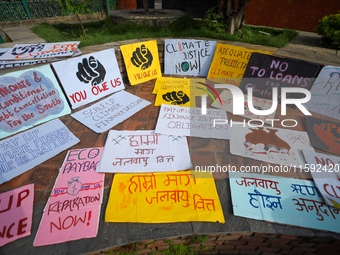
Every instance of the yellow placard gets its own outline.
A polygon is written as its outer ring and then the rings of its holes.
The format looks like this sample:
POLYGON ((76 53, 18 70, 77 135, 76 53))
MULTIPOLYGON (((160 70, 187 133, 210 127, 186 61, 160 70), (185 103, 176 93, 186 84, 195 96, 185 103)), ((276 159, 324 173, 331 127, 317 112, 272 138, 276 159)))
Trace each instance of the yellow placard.
POLYGON ((157 41, 153 40, 154 41, 150 41, 120 46, 121 51, 123 56, 129 80, 132 86, 147 81, 154 79, 161 76, 161 72, 158 52, 157 41))
POLYGON ((164 90, 168 89, 181 90, 188 89, 190 85, 190 79, 181 78, 163 77, 158 77, 155 83, 154 89, 152 93, 155 94, 157 93, 158 89, 162 89, 164 90))
POLYGON ((267 51, 255 50, 242 47, 235 46, 217 43, 214 55, 207 78, 211 79, 214 78, 223 78, 227 80, 219 79, 219 83, 227 83, 239 86, 239 80, 234 80, 229 78, 242 78, 246 69, 248 63, 252 53, 255 52, 259 52, 259 53, 272 55, 272 53, 267 51))
POLYGON ((225 222, 219 198, 216 189, 215 183, 211 173, 199 173, 192 171, 153 173, 115 174, 106 211, 105 218, 105 222, 125 222, 156 223, 185 222, 192 221, 225 222))
POLYGON ((195 107, 195 97, 190 94, 190 88, 188 88, 184 90, 179 89, 175 90, 176 89, 158 89, 155 102, 155 106, 161 106, 162 104, 175 105, 186 107, 195 107))

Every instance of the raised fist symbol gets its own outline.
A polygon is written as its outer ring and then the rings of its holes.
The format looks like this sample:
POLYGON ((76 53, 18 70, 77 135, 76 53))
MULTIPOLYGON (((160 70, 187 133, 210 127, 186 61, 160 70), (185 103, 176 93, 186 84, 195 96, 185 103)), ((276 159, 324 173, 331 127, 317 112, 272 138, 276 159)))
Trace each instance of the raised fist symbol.
POLYGON ((165 101, 170 102, 171 102, 172 105, 183 105, 188 102, 189 102, 189 97, 182 91, 171 91, 173 92, 169 92, 163 95, 162 96, 165 101))
POLYGON ((92 86, 94 86, 99 84, 104 80, 106 73, 106 71, 101 63, 92 56, 91 56, 87 59, 88 58, 83 58, 82 63, 78 63, 78 70, 76 74, 78 78, 81 82, 88 83, 91 81, 92 86))
POLYGON ((140 67, 141 65, 141 70, 144 70, 150 67, 152 63, 153 59, 153 57, 150 51, 146 48, 144 44, 139 48, 138 46, 136 49, 137 50, 133 52, 131 59, 133 65, 137 67, 140 67))

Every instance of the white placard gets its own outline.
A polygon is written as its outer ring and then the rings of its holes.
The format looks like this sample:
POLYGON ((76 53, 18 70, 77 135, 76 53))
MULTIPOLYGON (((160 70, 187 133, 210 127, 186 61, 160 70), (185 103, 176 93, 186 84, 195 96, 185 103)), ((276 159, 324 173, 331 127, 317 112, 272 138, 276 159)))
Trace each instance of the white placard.
POLYGON ((191 164, 187 138, 178 136, 156 134, 153 130, 141 131, 126 131, 110 130, 108 135, 103 154, 96 172, 115 173, 129 173, 152 172, 179 171, 189 169, 191 164))
POLYGON ((1 141, 0 142, 0 184, 4 183, 49 159, 78 143, 80 140, 70 132, 70 131, 59 119, 55 119, 44 124, 1 141))
POLYGON ((202 76, 206 77, 208 74, 211 62, 213 58, 216 46, 216 41, 197 40, 191 39, 165 39, 164 48, 164 74, 192 75, 195 76, 202 76))
POLYGON ((45 43, 29 44, 17 44, 0 57, 0 60, 21 60, 36 59, 40 59, 60 57, 72 56, 78 48, 80 41, 73 41, 71 42, 45 43))
POLYGON ((231 139, 231 132, 229 124, 227 122, 228 118, 226 113, 224 110, 214 109, 207 109, 206 115, 201 115, 201 108, 191 108, 179 106, 169 105, 162 104, 157 123, 155 131, 157 133, 168 135, 187 136, 207 138, 226 139, 231 139), (219 124, 214 125, 214 120, 219 119, 219 124), (224 121, 222 125, 222 120, 226 120, 224 121))
POLYGON ((73 109, 94 101, 99 99, 114 92, 124 89, 124 85, 121 76, 113 47, 112 49, 105 50, 58 62, 52 64, 60 80, 73 109))
POLYGON ((323 197, 326 204, 339 208, 340 208, 340 157, 333 156, 304 150, 303 152, 306 162, 307 162, 306 169, 308 169, 312 176, 315 184, 318 189, 323 197))
POLYGON ((122 122, 145 107, 151 104, 151 103, 143 99, 125 91, 120 91, 116 93, 105 99, 104 99, 97 103, 73 114, 71 116, 97 133, 101 133, 106 131, 110 129, 121 122, 122 122))
POLYGON ((232 154, 255 159, 257 160, 294 167, 304 167, 305 162, 301 150, 306 150, 315 151, 311 145, 307 132, 297 131, 286 129, 267 127, 257 127, 249 128, 246 122, 232 122, 232 136, 233 138, 230 143, 230 150, 232 154))

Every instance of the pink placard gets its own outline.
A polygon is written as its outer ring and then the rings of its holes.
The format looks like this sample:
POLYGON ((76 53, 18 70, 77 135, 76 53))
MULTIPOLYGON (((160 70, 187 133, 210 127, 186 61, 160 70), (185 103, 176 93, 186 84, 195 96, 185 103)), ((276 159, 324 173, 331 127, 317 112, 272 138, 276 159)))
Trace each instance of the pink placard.
POLYGON ((8 243, 31 234, 32 218, 33 209, 34 189, 34 184, 30 184, 25 186, 0 194, 0 247, 8 243))
POLYGON ((40 246, 53 244, 85 238, 91 238, 97 236, 100 207, 102 201, 102 197, 104 180, 104 174, 100 174, 95 172, 103 151, 103 147, 99 148, 91 148, 70 150, 67 155, 62 166, 48 202, 45 207, 42 219, 35 239, 34 246, 40 246))

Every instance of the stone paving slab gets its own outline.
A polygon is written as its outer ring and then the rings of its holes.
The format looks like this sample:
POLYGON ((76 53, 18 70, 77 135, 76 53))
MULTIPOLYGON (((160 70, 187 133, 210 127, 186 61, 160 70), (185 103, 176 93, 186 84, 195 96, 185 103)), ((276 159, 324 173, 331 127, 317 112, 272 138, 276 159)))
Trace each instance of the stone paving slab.
POLYGON ((39 43, 46 43, 46 41, 42 38, 32 32, 29 28, 25 27, 11 27, 9 28, 5 28, 3 29, 5 32, 13 42, 10 43, 0 44, 0 48, 10 48, 15 46, 15 44, 20 44, 39 43))

